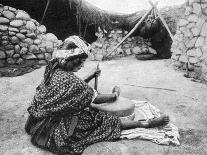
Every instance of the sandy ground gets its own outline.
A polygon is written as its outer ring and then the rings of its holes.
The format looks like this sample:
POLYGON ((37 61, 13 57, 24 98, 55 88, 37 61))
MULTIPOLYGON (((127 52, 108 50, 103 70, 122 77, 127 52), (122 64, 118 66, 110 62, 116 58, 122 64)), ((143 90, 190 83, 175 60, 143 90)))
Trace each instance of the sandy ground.
MULTIPOLYGON (((116 60, 101 62, 99 67, 102 69, 102 73, 99 79, 99 84, 98 88, 101 93, 109 93, 114 85, 118 85, 122 90, 122 96, 132 99, 143 100, 147 100, 167 114, 169 114, 172 122, 179 127, 181 136, 181 146, 177 147, 171 146, 162 146, 141 140, 136 140, 122 141, 119 145, 125 146, 123 154, 165 154, 207 154, 207 101, 207 86, 200 83, 193 82, 189 79, 183 77, 183 73, 176 71, 167 65, 169 60, 138 61, 133 56, 116 60), (170 91, 158 89, 135 87, 129 86, 125 84, 130 84, 142 86, 158 87, 172 89, 177 91, 170 91)), ((35 89, 42 79, 44 67, 19 77, 7 78, 0 78, 0 155, 22 155, 31 154, 35 155, 42 154, 47 155, 51 153, 44 152, 38 153, 39 149, 34 153, 30 152, 35 148, 29 143, 29 138, 24 131, 24 126, 27 116, 26 109, 32 98, 35 92, 35 89)), ((102 148, 100 143, 86 149, 84 153, 88 155, 97 154, 122 154, 117 152, 113 152, 112 148, 117 146, 118 143, 108 143, 108 151, 93 151, 93 148, 102 148)), ((88 71, 96 66, 97 62, 87 62, 79 75, 82 76, 88 71)))

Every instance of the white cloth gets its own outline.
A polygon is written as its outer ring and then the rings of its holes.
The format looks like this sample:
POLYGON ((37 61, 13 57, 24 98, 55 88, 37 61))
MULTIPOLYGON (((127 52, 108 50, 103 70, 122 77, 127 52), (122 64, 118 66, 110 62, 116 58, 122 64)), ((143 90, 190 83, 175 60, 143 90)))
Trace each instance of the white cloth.
MULTIPOLYGON (((149 129, 143 128, 134 128, 136 129, 123 130, 121 134, 121 139, 134 139, 136 138, 140 139, 149 140, 155 143, 163 145, 170 145, 170 144, 178 146, 180 145, 179 139, 180 137, 179 132, 177 127, 171 123, 168 124, 168 125, 157 128, 147 128, 149 129)), ((133 100, 133 101, 135 104, 135 110, 140 112, 144 116, 145 120, 150 119, 161 116, 160 115, 160 110, 155 107, 149 103, 145 101, 137 101, 133 100)))

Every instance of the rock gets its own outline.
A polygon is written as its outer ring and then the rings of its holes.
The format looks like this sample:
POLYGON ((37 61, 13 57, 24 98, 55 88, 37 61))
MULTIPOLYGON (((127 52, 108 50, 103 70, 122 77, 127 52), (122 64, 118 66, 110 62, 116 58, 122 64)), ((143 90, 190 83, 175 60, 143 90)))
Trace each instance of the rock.
POLYGON ((196 27, 195 27, 191 29, 191 31, 193 35, 194 36, 198 36, 200 34, 200 30, 196 27))
POLYGON ((13 12, 16 12, 16 9, 12 7, 9 7, 9 10, 13 12))
POLYGON ((5 59, 6 57, 6 56, 5 52, 1 51, 0 52, 0 59, 5 59))
POLYGON ((194 57, 189 57, 189 61, 191 64, 195 64, 199 62, 199 59, 194 57))
POLYGON ((205 22, 205 19, 203 18, 199 18, 196 24, 196 27, 200 30, 205 22))
POLYGON ((28 51, 29 50, 25 47, 24 47, 20 50, 20 54, 23 55, 27 53, 28 51))
POLYGON ((96 47, 101 48, 104 46, 100 43, 96 42, 93 43, 96 47))
POLYGON ((36 34, 34 33, 30 33, 25 35, 28 37, 34 39, 36 38, 36 34))
POLYGON ((4 6, 4 10, 7 11, 5 10, 9 10, 9 6, 4 6))
POLYGON ((17 34, 16 33, 11 31, 9 31, 9 36, 13 36, 17 34))
POLYGON ((187 26, 188 29, 190 29, 194 27, 195 27, 196 24, 194 23, 189 23, 187 26))
POLYGON ((7 19, 11 19, 15 18, 15 14, 13 12, 9 11, 3 11, 2 13, 4 17, 9 18, 7 19))
POLYGON ((6 63, 6 60, 1 60, 0 58, 0 68, 4 67, 6 63))
POLYGON ((186 7, 185 14, 186 16, 190 15, 190 14, 193 10, 193 8, 191 7, 186 7))
POLYGON ((9 50, 14 48, 14 46, 10 44, 7 44, 5 47, 6 50, 9 50))
POLYGON ((58 40, 56 36, 55 35, 51 33, 47 33, 46 35, 47 41, 51 41, 54 42, 58 40))
POLYGON ((23 40, 23 42, 29 44, 27 45, 32 45, 33 44, 33 40, 29 38, 25 38, 27 39, 23 40))
POLYGON ((19 53, 21 49, 19 45, 15 45, 14 49, 15 51, 15 53, 19 53))
POLYGON ((44 53, 46 61, 47 60, 48 61, 52 58, 52 54, 48 53, 44 53))
POLYGON ((20 54, 15 54, 14 53, 13 58, 19 58, 20 56, 20 54))
POLYGON ((22 33, 17 33, 16 35, 19 39, 24 40, 26 38, 25 35, 21 34, 22 33))
POLYGON ((25 24, 23 22, 22 20, 14 20, 10 22, 10 25, 14 27, 19 27, 25 24))
POLYGON ((11 39, 11 42, 14 44, 19 43, 21 41, 15 36, 14 35, 11 39))
POLYGON ((134 54, 138 54, 142 52, 140 47, 136 46, 138 47, 134 47, 132 50, 133 55, 134 54))
POLYGON ((15 52, 13 51, 15 50, 6 50, 7 59, 9 56, 11 58, 15 52))
POLYGON ((8 40, 10 38, 7 36, 2 36, 2 38, 1 36, 2 40, 8 40))
POLYGON ((181 55, 179 59, 179 61, 184 63, 188 62, 188 60, 187 56, 183 55, 181 55))
POLYGON ((19 30, 17 28, 9 27, 8 30, 11 31, 15 32, 19 32, 19 30))
POLYGON ((202 56, 202 52, 200 48, 196 48, 198 49, 191 49, 187 51, 187 55, 193 57, 198 57, 202 56))
POLYGON ((38 47, 35 45, 31 45, 29 48, 29 52, 32 53, 39 53, 40 52, 38 47))
POLYGON ((43 65, 47 65, 47 61, 43 60, 40 60, 38 63, 38 64, 43 65))
POLYGON ((207 22, 205 22, 202 27, 200 34, 202 36, 206 37, 207 35, 207 22))
POLYGON ((201 12, 201 5, 197 3, 193 3, 193 13, 197 14, 198 16, 201 12))
POLYGON ((45 48, 41 47, 40 46, 40 51, 44 53, 46 52, 45 48))
POLYGON ((190 22, 197 22, 198 20, 198 16, 194 14, 190 14, 192 15, 189 15, 188 20, 190 22))
POLYGON ((185 37, 189 37, 193 36, 189 29, 188 29, 183 32, 185 37))
POLYGON ((52 53, 54 50, 54 48, 49 46, 46 46, 46 50, 48 53, 52 53))
POLYGON ((27 48, 28 46, 28 44, 23 42, 21 42, 18 44, 22 47, 23 47, 27 48))
POLYGON ((195 47, 199 47, 203 46, 204 42, 204 38, 203 37, 199 37, 196 42, 195 45, 195 47))
POLYGON ((126 55, 131 55, 132 53, 130 48, 129 48, 125 50, 126 55))
POLYGON ((41 40, 39 39, 35 39, 34 42, 34 44, 38 45, 41 44, 41 40))
POLYGON ((35 24, 31 21, 27 21, 26 26, 27 29, 31 30, 35 30, 36 28, 35 24))
POLYGON ((195 38, 192 39, 187 41, 185 45, 186 45, 187 48, 191 48, 194 47, 197 40, 196 36, 195 38))
POLYGON ((183 53, 182 50, 176 48, 176 49, 173 50, 173 54, 176 55, 181 55, 183 53))
POLYGON ((37 59, 37 58, 34 54, 30 53, 29 53, 26 55, 21 56, 25 59, 29 60, 33 59, 37 59))
POLYGON ((46 58, 44 57, 46 56, 42 53, 38 54, 36 54, 36 57, 41 60, 42 59, 46 58))
POLYGON ((38 27, 38 31, 42 33, 46 33, 46 27, 43 25, 42 25, 38 27))
POLYGON ((25 34, 27 34, 27 30, 26 29, 22 29, 21 28, 20 33, 25 34))
POLYGON ((156 50, 150 47, 148 49, 150 53, 157 55, 155 54, 157 54, 156 50))
POLYGON ((0 17, 0 24, 6 24, 10 22, 9 19, 2 17, 0 17))
POLYGON ((10 43, 6 40, 3 40, 1 43, 1 45, 5 46, 4 47, 10 43))
POLYGON ((7 63, 10 64, 15 64, 16 60, 12 58, 7 58, 7 63))
POLYGON ((172 54, 171 59, 178 61, 180 56, 178 55, 172 54))
POLYGON ((0 31, 7 31, 8 30, 8 26, 2 25, 0 25, 0 31))
POLYGON ((181 27, 187 25, 189 22, 185 19, 180 19, 177 25, 181 27))
POLYGON ((30 18, 29 13, 28 15, 25 11, 21 10, 18 10, 16 17, 17 19, 30 20, 30 18))
POLYGON ((20 64, 19 65, 23 63, 24 60, 21 58, 19 58, 16 62, 16 64, 20 64))

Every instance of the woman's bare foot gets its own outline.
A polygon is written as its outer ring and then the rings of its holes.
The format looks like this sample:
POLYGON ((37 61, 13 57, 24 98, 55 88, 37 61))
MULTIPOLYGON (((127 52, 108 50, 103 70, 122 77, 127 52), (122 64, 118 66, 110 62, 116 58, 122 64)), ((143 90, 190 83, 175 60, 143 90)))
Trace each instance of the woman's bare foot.
POLYGON ((170 120, 168 115, 162 114, 164 115, 162 115, 158 118, 154 118, 147 121, 146 124, 146 128, 150 128, 157 127, 161 126, 166 125, 169 123, 169 119, 170 120))
POLYGON ((121 89, 117 86, 116 86, 112 89, 112 93, 116 93, 117 97, 120 95, 121 89))

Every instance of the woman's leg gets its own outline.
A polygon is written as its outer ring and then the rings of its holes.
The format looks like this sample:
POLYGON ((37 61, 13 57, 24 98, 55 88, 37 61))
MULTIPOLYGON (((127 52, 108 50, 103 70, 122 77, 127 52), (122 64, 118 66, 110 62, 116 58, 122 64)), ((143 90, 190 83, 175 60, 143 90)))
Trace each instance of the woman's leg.
POLYGON ((121 118, 121 126, 123 130, 126 129, 141 128, 146 128, 157 127, 163 125, 165 125, 169 123, 169 116, 167 115, 162 115, 158 118, 156 118, 144 121, 134 120, 122 120, 121 118))

